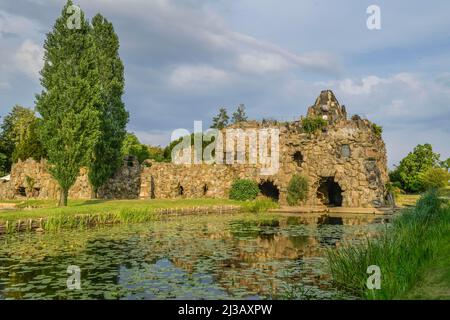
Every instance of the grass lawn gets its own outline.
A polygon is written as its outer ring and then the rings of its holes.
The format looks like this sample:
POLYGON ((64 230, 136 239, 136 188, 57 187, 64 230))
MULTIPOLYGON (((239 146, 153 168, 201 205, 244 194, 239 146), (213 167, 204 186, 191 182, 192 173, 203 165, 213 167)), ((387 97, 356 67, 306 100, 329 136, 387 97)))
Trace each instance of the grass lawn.
POLYGON ((220 205, 245 205, 241 202, 225 199, 178 199, 174 200, 169 199, 165 200, 73 200, 69 201, 68 206, 63 208, 57 207, 57 202, 53 200, 44 200, 16 201, 19 209, 0 212, 0 221, 14 221, 20 219, 45 218, 62 215, 66 216, 71 215, 96 214, 119 214, 126 211, 131 212, 146 212, 150 213, 158 209, 167 208, 205 207, 210 207, 220 205))

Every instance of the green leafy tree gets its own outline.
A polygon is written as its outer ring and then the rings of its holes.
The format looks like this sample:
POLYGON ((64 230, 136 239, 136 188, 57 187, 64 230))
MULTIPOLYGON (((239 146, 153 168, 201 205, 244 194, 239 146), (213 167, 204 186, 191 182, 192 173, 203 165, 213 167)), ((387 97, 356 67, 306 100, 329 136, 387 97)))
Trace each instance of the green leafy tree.
POLYGON ((12 159, 12 155, 14 151, 15 145, 14 132, 13 134, 14 113, 11 113, 4 117, 1 127, 0 140, 0 166, 1 164, 0 171, 4 174, 10 171, 13 162, 12 159))
POLYGON ((5 175, 9 172, 6 170, 8 159, 7 155, 3 154, 5 153, 0 152, 0 177, 6 176, 5 175))
POLYGON ((424 191, 425 187, 420 179, 420 175, 424 173, 429 169, 435 167, 439 164, 439 154, 433 152, 432 146, 428 144, 419 145, 414 148, 413 152, 411 152, 404 158, 400 162, 396 169, 390 173, 390 177, 391 181, 400 183, 402 189, 408 192, 417 192, 424 191))
POLYGON ((211 126, 211 128, 219 129, 220 130, 224 128, 228 125, 229 121, 229 117, 227 113, 226 108, 223 107, 219 109, 219 114, 215 117, 213 117, 213 122, 211 126))
MULTIPOLYGON (((164 147, 164 159, 169 162, 172 161, 172 151, 175 147, 176 146, 183 141, 183 137, 181 137, 176 140, 172 141, 165 149, 164 147)), ((208 140, 206 139, 201 138, 202 140, 202 153, 203 153, 206 147, 215 141, 215 139, 213 138, 208 140)), ((196 137, 202 136, 202 133, 193 133, 190 135, 191 141, 191 146, 194 146, 195 142, 195 137, 198 136, 196 137)), ((212 155, 214 156, 215 152, 213 149, 212 155)))
POLYGON ((450 175, 446 169, 440 168, 429 168, 428 170, 420 174, 419 177, 420 180, 425 189, 429 190, 432 189, 441 189, 446 187, 450 178, 450 175))
POLYGON ((237 108, 237 110, 233 113, 232 118, 232 123, 234 124, 247 121, 248 119, 248 118, 245 111, 245 106, 244 104, 240 104, 237 108))
POLYGON ((100 116, 100 126, 101 136, 95 145, 93 158, 89 165, 89 179, 96 197, 98 190, 114 173, 120 166, 122 162, 121 150, 123 141, 126 135, 126 126, 129 116, 125 108, 122 98, 124 91, 124 67, 119 55, 119 40, 114 30, 112 23, 108 22, 102 15, 97 14, 92 21, 91 35, 93 39, 97 66, 99 74, 101 103, 97 105, 100 116))
POLYGON ((308 189, 308 179, 303 176, 298 175, 294 175, 291 179, 288 186, 287 193, 287 201, 290 206, 294 206, 299 205, 299 204, 307 199, 308 189))
POLYGON ((39 137, 39 125, 40 119, 37 118, 33 110, 16 105, 4 119, 2 126, 1 140, 3 145, 2 149, 5 150, 3 153, 6 158, 5 162, 5 171, 9 171, 12 163, 30 158, 38 160, 47 156, 39 137))
POLYGON ((74 184, 82 166, 87 166, 94 157, 94 149, 101 137, 100 107, 104 102, 102 96, 104 92, 101 87, 95 47, 89 24, 84 18, 84 14, 80 9, 80 22, 79 27, 69 27, 68 21, 72 20, 72 12, 67 9, 74 4, 69 0, 64 7, 61 15, 56 21, 52 31, 48 33, 44 46, 44 66, 41 72, 41 83, 44 89, 37 97, 37 110, 42 117, 42 122, 40 127, 41 139, 47 151, 50 165, 49 171, 58 183, 61 191, 59 206, 66 206, 69 188, 74 184))
POLYGON ((135 134, 131 133, 127 133, 124 141, 122 146, 122 150, 121 153, 123 157, 132 155, 133 156, 137 157, 138 160, 141 164, 144 160, 152 158, 151 157, 150 152, 148 146, 140 143, 139 139, 137 138, 135 134))
POLYGON ((169 161, 165 158, 164 153, 165 149, 160 147, 161 146, 150 146, 149 144, 148 148, 149 152, 149 159, 155 160, 157 162, 164 162, 169 161))
POLYGON ((440 162, 440 166, 444 169, 448 171, 450 170, 450 158, 448 158, 445 160, 440 162))

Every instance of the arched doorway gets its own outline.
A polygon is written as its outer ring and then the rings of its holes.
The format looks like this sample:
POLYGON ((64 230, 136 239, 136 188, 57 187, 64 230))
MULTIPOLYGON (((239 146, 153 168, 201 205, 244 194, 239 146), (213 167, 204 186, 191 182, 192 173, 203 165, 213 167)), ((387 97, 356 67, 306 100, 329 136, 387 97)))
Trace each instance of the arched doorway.
POLYGON ((324 205, 329 206, 342 206, 342 201, 343 199, 342 194, 342 190, 338 183, 334 181, 334 177, 324 177, 320 179, 319 186, 317 190, 317 197, 324 205))
POLYGON ((265 196, 271 198, 276 201, 280 200, 279 199, 279 195, 280 193, 278 187, 271 181, 265 180, 267 181, 262 181, 259 185, 260 192, 265 196))

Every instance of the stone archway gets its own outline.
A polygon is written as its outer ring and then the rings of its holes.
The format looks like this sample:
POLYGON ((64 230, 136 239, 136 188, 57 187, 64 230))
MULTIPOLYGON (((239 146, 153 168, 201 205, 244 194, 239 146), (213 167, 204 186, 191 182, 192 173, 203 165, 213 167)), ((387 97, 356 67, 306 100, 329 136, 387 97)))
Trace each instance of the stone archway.
POLYGON ((278 188, 273 182, 274 181, 265 180, 258 184, 261 194, 274 200, 275 201, 279 201, 280 196, 280 192, 278 188))
POLYGON ((343 191, 339 184, 335 181, 334 177, 322 177, 319 182, 319 185, 317 189, 317 197, 321 203, 327 206, 338 206, 338 207, 342 206, 343 198, 343 194, 342 196, 343 191))

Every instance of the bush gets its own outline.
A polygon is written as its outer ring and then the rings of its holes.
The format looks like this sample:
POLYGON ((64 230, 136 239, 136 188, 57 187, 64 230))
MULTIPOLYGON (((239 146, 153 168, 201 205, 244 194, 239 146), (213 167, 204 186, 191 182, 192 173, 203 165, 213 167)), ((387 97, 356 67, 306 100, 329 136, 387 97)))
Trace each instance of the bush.
POLYGON ((231 187, 230 194, 230 199, 237 200, 241 201, 252 200, 256 198, 259 192, 258 184, 255 181, 247 179, 241 179, 234 181, 234 182, 231 187))
POLYGON ((308 183, 307 179, 303 176, 298 175, 294 175, 291 179, 288 186, 287 193, 287 201, 290 206, 294 206, 299 204, 299 203, 304 201, 307 199, 308 187, 308 183))
POLYGON ((320 117, 310 118, 312 117, 306 117, 301 120, 302 127, 304 131, 308 133, 312 133, 323 128, 327 126, 328 122, 320 117))
POLYGON ((372 127, 375 135, 379 138, 381 138, 383 130, 384 129, 380 126, 374 123, 372 123, 372 127))
POLYGON ((450 179, 450 175, 445 169, 439 168, 431 168, 424 172, 425 173, 419 175, 419 178, 422 184, 427 190, 434 189, 440 189, 445 188, 448 184, 448 180, 450 179))

